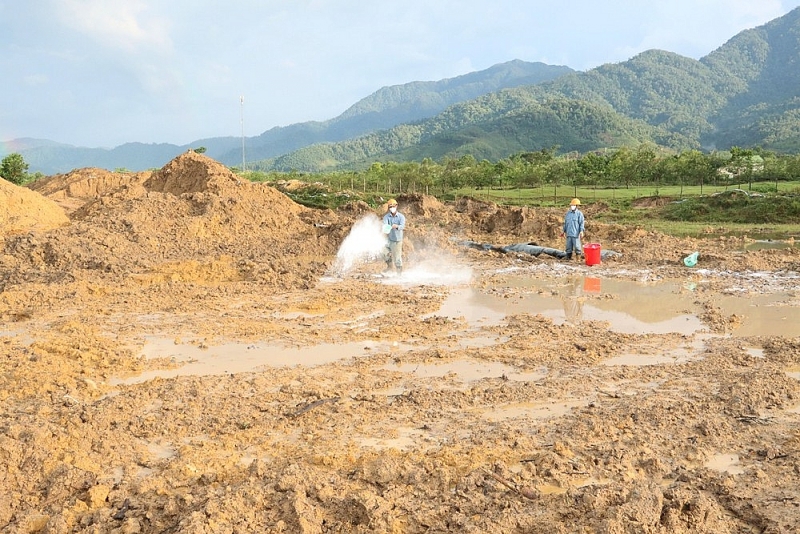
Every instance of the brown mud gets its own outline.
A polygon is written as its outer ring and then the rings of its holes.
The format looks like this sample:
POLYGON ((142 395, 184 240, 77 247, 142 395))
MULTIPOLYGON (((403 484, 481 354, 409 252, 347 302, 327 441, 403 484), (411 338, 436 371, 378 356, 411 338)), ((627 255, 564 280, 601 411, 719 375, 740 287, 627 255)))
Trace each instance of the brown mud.
MULTIPOLYGON (((586 205, 588 240, 621 254, 592 266, 550 258, 461 247, 461 240, 502 245, 529 241, 560 249, 560 210, 502 207, 468 198, 449 205, 419 194, 398 197, 408 221, 406 257, 408 271, 432 257, 471 275, 449 285, 381 277, 382 262, 365 263, 341 278, 330 272, 339 246, 369 207, 355 202, 338 211, 305 209, 271 186, 243 181, 212 160, 189 151, 155 172, 126 174, 87 168, 41 180, 27 189, 0 182, 2 237, 0 268, 0 532, 384 533, 645 532, 793 532, 800 527, 800 340, 789 326, 783 335, 734 335, 748 317, 725 310, 724 296, 783 296, 772 304, 789 313, 800 304, 798 248, 747 250, 742 238, 679 239, 634 228, 592 223, 601 205, 586 205), (703 332, 619 332, 607 322, 578 317, 562 321, 517 307, 524 299, 554 294, 574 277, 643 282, 672 281, 689 291, 686 312, 703 323, 703 332), (296 358, 236 372, 186 373, 181 351, 204 354, 223 348, 254 354, 304 354, 341 349, 341 357, 323 360, 296 358), (504 300, 509 305, 492 322, 440 311, 450 297, 466 290, 504 300), (631 354, 655 357, 652 365, 608 365, 612 359, 631 354), (170 339, 175 351, 145 358, 146 345, 170 339), (682 257, 700 250, 698 266, 685 268, 682 257), (693 354, 670 362, 667 357, 689 348, 693 354)), ((618 298, 586 285, 580 299, 586 307, 618 298)), ((629 306, 652 306, 645 295, 629 306)))

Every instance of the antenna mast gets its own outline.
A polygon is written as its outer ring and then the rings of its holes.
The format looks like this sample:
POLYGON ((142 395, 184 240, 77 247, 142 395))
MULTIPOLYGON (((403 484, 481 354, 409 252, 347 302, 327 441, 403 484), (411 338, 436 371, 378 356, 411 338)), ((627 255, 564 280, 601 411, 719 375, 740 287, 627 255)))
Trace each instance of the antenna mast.
POLYGON ((246 172, 245 146, 244 125, 243 113, 244 97, 240 95, 240 119, 241 127, 242 149, 242 172, 246 172))

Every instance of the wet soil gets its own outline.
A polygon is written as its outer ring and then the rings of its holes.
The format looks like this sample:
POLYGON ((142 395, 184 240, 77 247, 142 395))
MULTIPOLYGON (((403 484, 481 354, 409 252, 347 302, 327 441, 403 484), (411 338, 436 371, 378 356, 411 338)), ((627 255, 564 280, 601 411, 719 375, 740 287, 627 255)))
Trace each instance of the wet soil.
POLYGON ((356 202, 337 211, 305 209, 272 187, 244 182, 210 159, 189 151, 155 172, 130 174, 84 169, 40 180, 27 189, 5 184, 0 280, 0 532, 238 533, 627 532, 793 532, 800 526, 800 343, 796 328, 800 251, 795 247, 749 250, 746 239, 721 237, 711 228, 706 239, 680 239, 629 227, 593 224, 592 217, 603 206, 586 206, 588 240, 617 253, 599 265, 461 246, 466 241, 501 245, 528 242, 561 249, 560 210, 502 207, 469 199, 446 205, 429 196, 408 195, 397 198, 408 219, 405 272, 400 277, 382 275, 382 261, 363 261, 344 273, 334 269, 337 251, 355 223, 373 211, 356 202), (687 269, 681 259, 699 250, 698 265, 687 269), (553 313, 533 304, 546 297, 558 305, 553 313), (772 314, 762 327, 751 320, 764 309, 772 314))

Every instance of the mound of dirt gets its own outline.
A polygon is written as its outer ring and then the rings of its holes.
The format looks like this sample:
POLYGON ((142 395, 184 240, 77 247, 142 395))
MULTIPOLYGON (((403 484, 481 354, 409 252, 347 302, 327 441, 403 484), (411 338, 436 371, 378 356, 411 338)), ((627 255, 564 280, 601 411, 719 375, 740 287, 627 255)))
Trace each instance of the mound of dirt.
POLYGON ((507 235, 527 241, 532 238, 543 238, 554 239, 559 235, 563 218, 562 210, 540 208, 501 206, 491 202, 482 201, 468 197, 462 197, 456 202, 454 207, 457 212, 467 215, 470 221, 472 231, 476 233, 507 235))
POLYGON ((310 183, 295 179, 288 180, 281 180, 276 182, 275 186, 279 191, 286 192, 296 192, 307 189, 323 189, 330 192, 329 188, 320 182, 310 183))
POLYGON ((219 192, 227 188, 234 187, 243 182, 226 167, 212 159, 192 151, 187 152, 175 158, 145 181, 144 187, 149 191, 168 193, 178 196, 191 193, 212 191, 219 192))
POLYGON ((631 206, 635 208, 646 208, 661 207, 666 205, 673 201, 673 197, 663 196, 653 196, 649 197, 643 197, 635 199, 631 202, 631 206))
MULTIPOLYGON (((80 203, 72 213, 73 224, 29 239, 23 236, 6 242, 5 253, 12 268, 7 281, 47 280, 67 276, 77 281, 112 277, 122 292, 126 286, 150 286, 179 281, 212 284, 243 280, 278 288, 304 287, 325 270, 325 258, 333 254, 349 224, 331 212, 304 208, 270 186, 242 180, 214 160, 191 151, 179 156, 152 174, 121 177, 88 170, 52 177, 39 189, 51 197, 80 203)), ((23 204, 24 199, 38 199, 62 215, 59 224, 66 224, 66 217, 53 201, 25 188, 15 188, 14 202, 5 205, 23 204)), ((15 226, 33 229, 32 223, 19 220, 15 226)))
POLYGON ((31 231, 45 231, 67 225, 70 221, 64 211, 52 200, 46 198, 39 194, 4 180, 0 178, 0 232, 5 236, 31 231))
POLYGON ((402 212, 410 216, 419 217, 425 219, 432 219, 445 216, 451 210, 436 198, 431 196, 420 194, 407 194, 396 197, 402 212))
POLYGON ((112 172, 104 169, 94 168, 75 169, 67 174, 59 174, 43 178, 28 184, 29 188, 49 198, 57 203, 69 214, 73 212, 91 200, 106 196, 123 187, 141 183, 150 176, 151 172, 129 173, 112 172))

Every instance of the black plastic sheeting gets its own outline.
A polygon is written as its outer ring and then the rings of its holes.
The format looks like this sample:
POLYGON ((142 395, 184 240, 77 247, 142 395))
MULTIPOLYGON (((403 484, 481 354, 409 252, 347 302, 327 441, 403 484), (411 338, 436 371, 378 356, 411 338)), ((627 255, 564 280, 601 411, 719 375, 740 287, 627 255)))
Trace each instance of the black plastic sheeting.
MULTIPOLYGON (((521 243, 501 246, 471 241, 460 241, 459 245, 482 250, 504 253, 516 252, 519 253, 526 253, 537 257, 543 254, 551 256, 560 259, 564 259, 567 255, 565 251, 548 247, 544 247, 534 243, 521 243)), ((621 253, 610 250, 603 250, 601 247, 601 260, 621 256, 621 253)))

